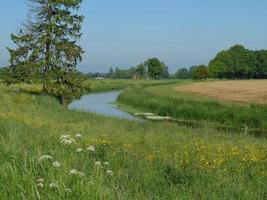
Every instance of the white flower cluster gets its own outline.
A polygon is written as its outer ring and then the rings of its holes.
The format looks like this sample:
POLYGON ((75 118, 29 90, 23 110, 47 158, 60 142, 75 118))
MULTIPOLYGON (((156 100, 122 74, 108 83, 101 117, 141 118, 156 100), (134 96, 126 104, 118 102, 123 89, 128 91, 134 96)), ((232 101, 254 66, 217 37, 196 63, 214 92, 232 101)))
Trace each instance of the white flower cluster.
POLYGON ((94 153, 96 149, 95 150, 95 146, 91 146, 93 145, 89 146, 90 147, 86 148, 87 151, 92 152, 94 153))
POLYGON ((62 167, 60 166, 62 165, 58 162, 53 162, 53 167, 58 168, 62 167))
POLYGON ((75 151, 78 153, 80 153, 84 151, 84 149, 83 148, 79 148, 75 151))
POLYGON ((72 189, 68 188, 67 189, 66 187, 65 192, 68 194, 72 193, 72 189))
POLYGON ((68 135, 62 135, 59 139, 61 143, 65 144, 63 145, 68 145, 75 144, 76 141, 74 141, 76 140, 70 137, 72 136, 68 135))
POLYGON ((52 156, 48 155, 42 155, 39 159, 39 161, 50 160, 52 159, 52 156))
MULTIPOLYGON (((113 171, 109 169, 109 162, 104 162, 96 160, 95 160, 94 164, 98 171, 102 171, 108 176, 113 176, 114 172, 113 171)), ((60 143, 67 145, 75 144, 76 143, 75 139, 79 139, 83 137, 82 135, 78 133, 73 137, 70 135, 62 135, 59 139, 60 143)), ((52 163, 52 167, 57 168, 61 168, 61 166, 60 162, 59 162, 54 159, 52 159, 52 156, 48 155, 42 155, 39 159, 39 161, 43 161, 48 160, 52 163)), ((75 177, 84 177, 85 175, 86 174, 76 169, 72 169, 68 171, 64 171, 69 175, 75 177)), ((95 153, 96 151, 96 147, 92 145, 91 145, 86 148, 77 148, 76 151, 78 153, 86 152, 95 153)), ((36 185, 38 188, 42 188, 45 186, 44 181, 44 179, 40 178, 38 179, 37 180, 36 185)), ((58 189, 59 187, 58 183, 56 182, 49 182, 51 183, 46 186, 52 189, 58 189)), ((63 191, 65 190, 65 193, 68 195, 73 192, 71 188, 65 188, 63 191)), ((90 154, 95 158, 94 154, 90 154)))
POLYGON ((82 135, 78 133, 77 135, 76 133, 76 138, 82 138, 82 135))
POLYGON ((114 174, 112 170, 107 170, 106 173, 111 176, 113 176, 113 174, 114 174))
POLYGON ((101 166, 101 162, 100 161, 96 161, 94 164, 94 165, 99 166, 101 166))
POLYGON ((55 182, 53 182, 49 184, 50 189, 51 188, 54 188, 55 189, 59 187, 57 183, 55 182))
POLYGON ((38 179, 37 180, 37 187, 42 188, 44 187, 44 179, 40 178, 38 179))
POLYGON ((81 177, 85 176, 85 174, 81 172, 80 173, 77 169, 73 169, 69 171, 69 175, 72 175, 81 177))

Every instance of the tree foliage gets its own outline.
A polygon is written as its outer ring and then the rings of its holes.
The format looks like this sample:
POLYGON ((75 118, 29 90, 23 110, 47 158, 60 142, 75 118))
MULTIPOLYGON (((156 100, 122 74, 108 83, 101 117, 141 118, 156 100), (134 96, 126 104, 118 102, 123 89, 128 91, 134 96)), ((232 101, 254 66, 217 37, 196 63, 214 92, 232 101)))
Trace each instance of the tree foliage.
POLYGON ((216 78, 242 79, 249 78, 264 78, 264 68, 266 69, 267 65, 266 64, 266 51, 259 51, 255 52, 247 49, 240 45, 235 45, 229 49, 219 52, 215 58, 210 62, 209 67, 209 72, 211 77, 216 78))
POLYGON ((136 71, 138 78, 145 78, 147 74, 147 70, 144 64, 142 63, 136 66, 136 71))
POLYGON ((179 79, 189 79, 190 77, 189 70, 186 68, 181 68, 180 70, 179 68, 175 74, 175 77, 179 79))
POLYGON ((148 74, 151 78, 156 79, 160 78, 164 73, 164 67, 165 67, 163 63, 157 58, 151 58, 149 59, 144 63, 147 68, 148 72, 148 74))
POLYGON ((192 78, 196 80, 203 79, 205 79, 209 77, 208 68, 208 67, 204 65, 199 65, 201 66, 196 66, 193 70, 192 74, 192 78))
POLYGON ((255 51, 256 59, 256 69, 253 75, 254 78, 262 78, 266 79, 267 77, 267 50, 262 50, 258 51, 255 51))
POLYGON ((41 80, 43 84, 43 93, 55 96, 61 99, 69 99, 73 97, 78 97, 81 95, 79 87, 80 86, 79 79, 75 80, 70 80, 76 70, 77 63, 82 60, 82 56, 83 51, 81 47, 76 44, 77 40, 81 37, 81 24, 84 18, 84 17, 75 13, 79 8, 83 0, 28 0, 31 6, 29 19, 17 35, 13 34, 11 36, 12 41, 17 45, 16 49, 8 48, 10 55, 10 61, 11 65, 9 70, 11 77, 17 81, 25 81, 26 74, 30 71, 32 73, 41 75, 41 80), (50 90, 49 88, 53 87, 57 88, 58 85, 65 86, 59 88, 66 88, 73 87, 70 92, 66 90, 50 90))

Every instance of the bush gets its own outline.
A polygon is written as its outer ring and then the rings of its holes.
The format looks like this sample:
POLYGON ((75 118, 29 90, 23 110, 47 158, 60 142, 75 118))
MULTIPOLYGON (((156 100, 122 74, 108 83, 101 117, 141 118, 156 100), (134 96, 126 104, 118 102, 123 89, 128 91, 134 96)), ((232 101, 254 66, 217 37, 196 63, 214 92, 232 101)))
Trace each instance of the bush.
POLYGON ((79 99, 83 95, 85 91, 89 90, 89 88, 82 83, 86 80, 79 73, 75 72, 67 72, 59 70, 53 70, 48 74, 47 89, 47 94, 55 97, 59 100, 61 104, 66 105, 68 104, 75 99, 79 99))

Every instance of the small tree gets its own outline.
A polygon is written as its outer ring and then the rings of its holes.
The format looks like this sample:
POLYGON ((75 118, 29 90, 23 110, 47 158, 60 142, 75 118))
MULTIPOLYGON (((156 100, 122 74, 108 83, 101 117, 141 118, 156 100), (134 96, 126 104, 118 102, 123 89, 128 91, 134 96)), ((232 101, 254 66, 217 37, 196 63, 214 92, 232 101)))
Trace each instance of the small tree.
MULTIPOLYGON (((82 58, 81 56, 83 52, 82 48, 76 44, 77 40, 81 37, 81 24, 84 18, 85 17, 72 13, 76 10, 78 10, 83 0, 28 0, 31 6, 30 13, 30 18, 27 23, 25 23, 22 30, 16 35, 10 35, 13 41, 17 46, 16 50, 8 48, 10 55, 11 68, 15 69, 19 67, 25 68, 30 67, 34 67, 40 72, 43 85, 43 93, 55 96, 62 100, 70 99, 73 94, 73 90, 70 94, 69 89, 77 83, 77 85, 71 89, 74 89, 80 86, 79 80, 74 80, 76 76, 71 75, 75 73, 77 64, 82 58), (53 86, 54 90, 50 90, 53 86), (72 77, 71 80, 68 76, 72 77)), ((73 96, 77 97, 80 95, 75 95, 73 96)), ((17 71, 12 70, 16 73, 17 71)))
POLYGON ((194 69, 192 74, 192 78, 196 80, 203 79, 205 79, 209 77, 208 69, 207 66, 203 65, 199 65, 201 66, 198 66, 194 69))

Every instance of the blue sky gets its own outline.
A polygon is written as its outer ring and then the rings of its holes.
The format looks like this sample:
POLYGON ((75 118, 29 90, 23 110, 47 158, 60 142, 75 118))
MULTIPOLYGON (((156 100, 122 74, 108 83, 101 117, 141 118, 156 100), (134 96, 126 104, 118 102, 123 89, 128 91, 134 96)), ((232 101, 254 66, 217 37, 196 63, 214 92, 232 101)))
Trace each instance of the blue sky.
MULTIPOLYGON (((267 49, 267 26, 266 22, 267 16, 267 0, 111 0, 84 0, 82 7, 80 11, 86 17, 83 26, 83 37, 79 42, 86 52, 83 56, 83 61, 79 64, 78 69, 85 72, 106 71, 111 67, 122 67, 126 68, 137 64, 150 57, 158 57, 168 65, 172 73, 178 68, 201 64, 207 64, 216 54, 220 50, 225 49, 235 44, 242 44, 251 49, 267 49)), ((18 30, 21 22, 26 19, 28 10, 26 5, 27 0, 2 0, 0 10, 0 66, 8 65, 9 56, 6 47, 14 47, 9 36, 18 30)))

